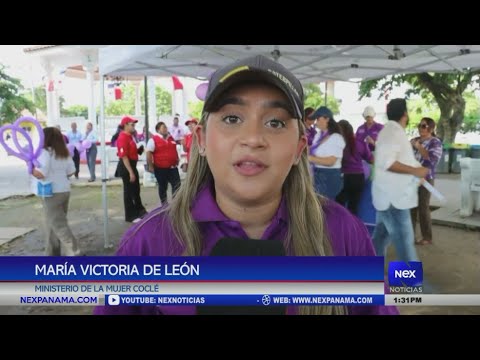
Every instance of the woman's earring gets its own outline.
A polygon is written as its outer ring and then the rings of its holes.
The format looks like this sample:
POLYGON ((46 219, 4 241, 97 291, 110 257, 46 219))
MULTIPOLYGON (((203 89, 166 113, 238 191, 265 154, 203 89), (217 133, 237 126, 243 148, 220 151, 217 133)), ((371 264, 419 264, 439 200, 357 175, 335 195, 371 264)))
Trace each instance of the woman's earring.
POLYGON ((199 154, 202 156, 206 155, 205 154, 205 147, 201 147, 200 149, 199 147, 199 154))

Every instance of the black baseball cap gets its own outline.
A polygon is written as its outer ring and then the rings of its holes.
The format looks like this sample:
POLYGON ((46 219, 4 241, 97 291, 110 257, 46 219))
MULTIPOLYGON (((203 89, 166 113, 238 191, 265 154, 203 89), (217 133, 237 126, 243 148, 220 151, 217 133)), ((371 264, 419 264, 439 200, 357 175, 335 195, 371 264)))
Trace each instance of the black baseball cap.
POLYGON ((288 98, 292 105, 294 113, 294 117, 301 120, 304 116, 303 110, 304 106, 303 98, 304 98, 303 88, 299 80, 287 69, 282 65, 262 55, 257 55, 238 60, 217 70, 211 77, 205 99, 204 111, 211 111, 213 106, 220 95, 234 85, 247 79, 264 81, 280 89, 288 98))
POLYGON ((326 117, 330 119, 333 119, 334 116, 332 111, 327 107, 325 106, 321 106, 313 113, 308 117, 311 120, 315 120, 319 118, 320 117, 326 117))

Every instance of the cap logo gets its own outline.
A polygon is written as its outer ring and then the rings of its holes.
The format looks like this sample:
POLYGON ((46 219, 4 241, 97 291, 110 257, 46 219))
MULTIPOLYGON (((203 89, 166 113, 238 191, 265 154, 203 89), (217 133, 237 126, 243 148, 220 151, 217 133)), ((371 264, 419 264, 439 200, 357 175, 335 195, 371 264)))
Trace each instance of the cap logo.
POLYGON ((298 92, 293 85, 286 77, 279 73, 273 70, 269 69, 267 69, 268 71, 269 72, 287 85, 290 89, 292 91, 298 96, 296 97, 300 97, 299 93, 298 92))
POLYGON ((238 67, 230 71, 222 77, 219 81, 221 83, 225 81, 228 78, 237 73, 241 71, 248 70, 249 70, 249 67, 247 66, 240 66, 242 67, 238 67))

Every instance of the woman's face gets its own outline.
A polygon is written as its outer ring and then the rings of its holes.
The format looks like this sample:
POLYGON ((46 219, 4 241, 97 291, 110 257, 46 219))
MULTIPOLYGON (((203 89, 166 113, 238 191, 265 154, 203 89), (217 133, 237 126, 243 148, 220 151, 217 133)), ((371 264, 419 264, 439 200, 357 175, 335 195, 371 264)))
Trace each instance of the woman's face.
POLYGON ((328 123, 329 119, 327 117, 321 116, 316 120, 316 125, 319 129, 324 130, 326 130, 328 127, 328 123))
POLYGON ((165 135, 169 134, 168 133, 168 129, 166 125, 162 124, 159 129, 160 134, 165 135))
POLYGON ((290 107, 287 97, 279 90, 273 87, 261 85, 244 85, 233 88, 220 99, 221 106, 218 111, 210 113, 205 129, 199 124, 195 130, 201 148, 205 148, 205 155, 214 178, 217 196, 225 196, 240 204, 255 204, 276 196, 281 196, 281 188, 291 168, 298 160, 307 143, 305 136, 299 137, 299 122, 286 109, 290 107))
POLYGON ((424 137, 430 135, 430 134, 432 131, 429 127, 428 123, 425 121, 423 120, 419 123, 418 128, 420 136, 424 137))

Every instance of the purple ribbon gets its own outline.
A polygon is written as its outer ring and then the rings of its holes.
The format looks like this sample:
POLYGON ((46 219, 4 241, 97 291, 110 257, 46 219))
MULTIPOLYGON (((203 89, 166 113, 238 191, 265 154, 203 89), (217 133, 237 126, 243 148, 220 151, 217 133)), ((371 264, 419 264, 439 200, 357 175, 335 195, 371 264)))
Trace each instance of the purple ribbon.
POLYGON ((328 130, 326 131, 321 131, 319 139, 310 147, 310 155, 314 155, 314 151, 318 148, 322 141, 324 139, 329 135, 329 131, 328 130))

